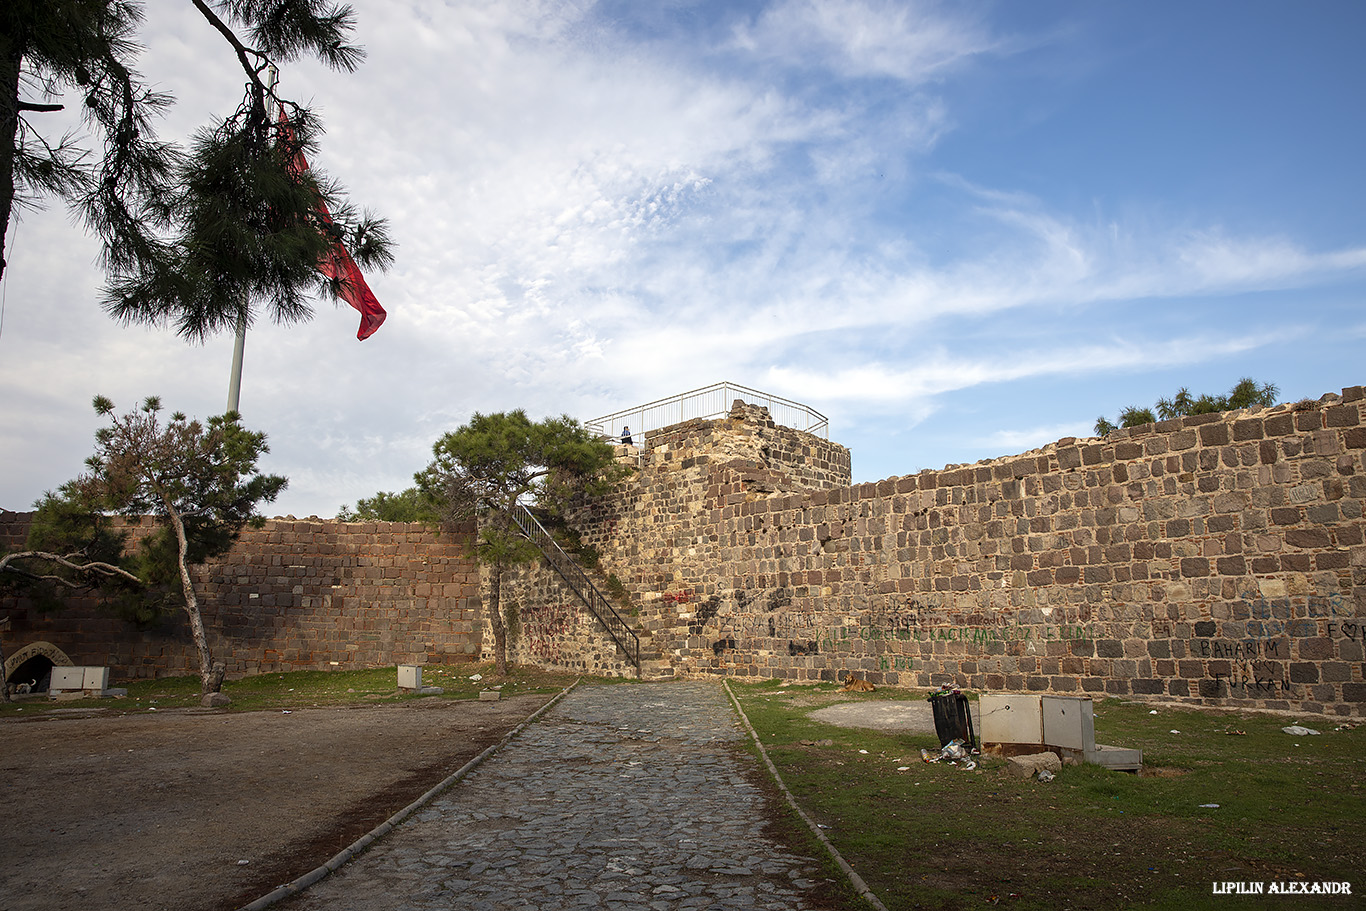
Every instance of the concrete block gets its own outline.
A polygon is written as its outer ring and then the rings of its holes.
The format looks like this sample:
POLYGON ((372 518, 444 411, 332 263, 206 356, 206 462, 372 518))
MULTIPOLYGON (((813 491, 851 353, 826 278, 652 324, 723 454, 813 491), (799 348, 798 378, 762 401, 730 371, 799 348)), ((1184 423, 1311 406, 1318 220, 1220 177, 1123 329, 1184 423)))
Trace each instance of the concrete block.
POLYGON ((1033 777, 1037 772, 1046 770, 1055 774, 1062 770, 1062 762, 1058 755, 1052 752, 1043 752, 1034 754, 1012 757, 1007 760, 1007 770, 1014 776, 1024 778, 1033 777))
POLYGON ((398 689, 418 690, 422 688, 422 666, 416 665, 397 665, 398 689))
POLYGON ((82 689, 89 691, 102 692, 108 688, 109 672, 109 667, 84 667, 82 689))
POLYGON ((978 729, 982 743, 1019 744, 1035 744, 1040 745, 1044 744, 1040 696, 1032 694, 981 694, 979 701, 980 723, 978 729))
POLYGON ((80 691, 84 689, 85 668, 80 666, 74 667, 59 667, 53 666, 49 688, 49 694, 55 694, 73 691, 80 691))
POLYGON ((1142 766, 1142 750, 1138 749, 1124 748, 1096 744, 1093 749, 1085 754, 1085 761, 1113 770, 1138 772, 1142 766))
POLYGON ((482 690, 479 695, 480 701, 496 701, 500 699, 500 692, 496 690, 482 690))

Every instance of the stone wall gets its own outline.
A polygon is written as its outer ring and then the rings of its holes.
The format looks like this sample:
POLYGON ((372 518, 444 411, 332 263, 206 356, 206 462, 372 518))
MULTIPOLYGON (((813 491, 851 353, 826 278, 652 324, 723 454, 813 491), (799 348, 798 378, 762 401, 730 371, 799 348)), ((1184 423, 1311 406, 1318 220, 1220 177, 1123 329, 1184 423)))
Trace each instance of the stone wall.
MULTIPOLYGON (((516 625, 509 627, 508 662, 610 677, 636 677, 638 671, 583 602, 545 560, 504 570, 503 605, 516 608, 516 625)), ((485 618, 483 660, 493 661, 493 637, 491 627, 485 618)), ((484 569, 484 603, 489 603, 490 572, 484 569)))
MULTIPOLYGON (((479 571, 468 552, 473 527, 438 534, 418 525, 275 519, 260 529, 246 529, 231 553, 195 571, 212 654, 227 665, 230 678, 267 671, 364 667, 403 663, 442 664, 476 658, 481 645, 479 571)), ((73 601, 69 609, 42 615, 21 599, 0 600, 0 616, 10 617, 10 630, 2 632, 6 655, 39 640, 53 643, 77 664, 109 666, 114 680, 198 673, 198 663, 182 611, 145 631, 103 613, 92 600, 73 601)), ((0 513, 0 547, 21 548, 31 514, 0 513)))
MULTIPOLYGON (((691 421, 648 434, 644 452, 622 451, 640 469, 610 495, 580 504, 571 521, 629 591, 654 675, 720 674, 830 681, 853 671, 876 682, 921 686, 949 683, 978 690, 1086 693, 1345 715, 1366 715, 1366 461, 1366 389, 1353 387, 1315 402, 1167 421, 1084 440, 1068 439, 1016 456, 852 486, 846 448, 772 423, 765 409, 739 404, 724 421, 691 421)), ((207 621, 234 675, 277 669, 444 662, 487 653, 478 570, 465 549, 474 529, 439 537, 417 526, 274 520, 202 573, 207 621)), ((13 600, 0 605, 14 623, 3 639, 8 652, 36 640, 51 641, 78 663, 112 666, 123 677, 192 672, 192 650, 180 619, 143 633, 101 617, 93 606, 42 617, 13 600)), ((523 612, 512 660, 603 674, 631 673, 606 634, 547 566, 538 564, 516 572, 503 591, 523 612)), ((21 516, 0 515, 0 543, 20 541, 21 516)))
POLYGON ((858 485, 832 483, 839 469, 805 474, 766 443, 777 430, 792 435, 838 467, 840 447, 771 425, 762 409, 740 409, 727 421, 688 423, 649 435, 640 471, 614 496, 583 507, 574 523, 631 591, 653 640, 677 672, 829 680, 854 671, 876 682, 1151 697, 1205 704, 1361 714, 1366 700, 1362 643, 1366 613, 1364 389, 1355 386, 1312 404, 1182 418, 1086 440, 1067 439, 1023 455, 858 485))

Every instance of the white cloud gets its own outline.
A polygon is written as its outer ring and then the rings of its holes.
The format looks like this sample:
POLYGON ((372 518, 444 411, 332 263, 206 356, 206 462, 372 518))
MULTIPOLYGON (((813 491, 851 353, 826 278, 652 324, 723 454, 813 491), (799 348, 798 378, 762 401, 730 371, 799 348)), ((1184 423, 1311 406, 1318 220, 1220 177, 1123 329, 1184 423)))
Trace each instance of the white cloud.
POLYGON ((1000 430, 970 444, 975 447, 1007 453, 1024 452, 1067 437, 1087 437, 1093 434, 1093 426, 1084 422, 1071 422, 1011 430, 1000 430))
POLYGON ((784 394, 805 401, 835 401, 857 409, 881 407, 894 403, 913 402, 976 386, 1035 378, 1172 366, 1197 362, 1215 355, 1250 351, 1285 337, 1281 333, 1263 336, 1209 336, 1173 339, 1159 344, 1133 344, 1120 341, 1082 346, 1062 346, 1050 349, 1010 351, 1008 357, 994 351, 991 356, 975 358, 952 354, 938 346, 917 353, 911 366, 895 366, 875 361, 826 371, 778 365, 767 370, 765 379, 784 394))
POLYGON ((985 26, 959 6, 945 6, 929 2, 863 2, 852 0, 784 0, 765 9, 753 25, 736 28, 736 44, 750 53, 777 58, 792 66, 824 66, 846 77, 884 76, 916 84, 939 78, 967 59, 998 47, 998 42, 990 37, 985 26))
MULTIPOLYGON (((390 221, 400 249, 394 272, 368 277, 391 318, 371 340, 355 343, 355 313, 323 305, 308 325, 254 328, 248 341, 242 405, 250 424, 271 434, 269 469, 293 478, 281 508, 302 515, 409 483, 435 438, 477 409, 596 415, 726 379, 816 405, 836 404, 835 426, 859 432, 884 421, 900 430, 944 415, 944 398, 977 386, 1190 364, 1257 350, 1311 322, 1303 313, 1251 319, 1230 337, 1171 323, 1114 327, 1114 314, 1181 311, 1190 299, 1360 275, 1366 254, 1358 245, 1320 251, 1294 234, 1222 228, 1220 212, 1178 223, 1089 214, 938 158, 949 133, 966 128, 946 88, 977 61, 1006 62, 1022 45, 988 22, 949 4, 780 0, 750 16, 727 8, 695 33, 637 36, 589 3, 360 1, 356 11, 369 58, 355 76, 295 64, 281 74, 285 95, 314 100, 329 128, 315 161, 390 221)), ((167 333, 120 329, 98 312, 94 247, 53 213, 22 226, 8 284, 9 302, 0 350, 0 456, 10 465, 0 502, 13 508, 68 477, 90 445, 89 395, 100 390, 124 406, 160 391, 172 407, 206 415, 223 404, 230 339, 191 349, 167 333)), ((142 69, 181 98, 165 133, 182 136, 239 101, 242 80, 232 57, 188 5, 156 12, 142 69)), ((1020 416, 1020 423, 1043 427, 1059 422, 1020 416)))

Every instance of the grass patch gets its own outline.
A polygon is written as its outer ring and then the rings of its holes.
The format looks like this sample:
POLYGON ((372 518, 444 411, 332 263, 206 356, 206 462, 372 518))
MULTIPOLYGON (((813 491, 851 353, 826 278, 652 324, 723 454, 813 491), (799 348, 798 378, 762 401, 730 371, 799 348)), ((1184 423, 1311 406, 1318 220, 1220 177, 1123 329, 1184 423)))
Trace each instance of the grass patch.
MULTIPOLYGON (((395 666, 355 670, 303 671, 263 674, 225 682, 222 690, 233 699, 225 711, 251 711, 400 702, 414 699, 477 700, 480 690, 499 685, 504 695, 555 693, 581 678, 574 674, 514 666, 503 680, 495 679, 493 663, 423 666, 423 686, 442 687, 443 694, 427 696, 399 692, 395 666)), ((200 707, 200 682, 197 675, 133 681, 126 685, 127 697, 112 699, 88 699, 54 702, 42 697, 0 706, 0 717, 16 717, 70 709, 118 713, 200 707)), ((584 681, 602 684, 621 681, 615 679, 583 677, 584 681)))
POLYGON ((924 692, 883 688, 869 695, 765 684, 731 686, 795 798, 890 909, 1064 908, 1119 909, 1140 905, 1187 909, 1262 906, 1352 905, 1352 898, 1237 897, 1212 895, 1214 881, 1349 881, 1357 877, 1354 892, 1366 891, 1366 853, 1358 833, 1366 805, 1366 726, 1337 728, 1331 721, 1304 721, 1322 734, 1298 737, 1281 732, 1293 719, 1280 716, 1187 710, 1108 700, 1096 702, 1096 729, 1099 742, 1144 750, 1144 774, 1132 775, 1090 766, 1068 766, 1049 784, 1011 778, 1003 760, 983 756, 976 771, 920 761, 920 750, 939 746, 933 733, 892 733, 828 726, 809 717, 821 705, 875 699, 924 699, 924 692))

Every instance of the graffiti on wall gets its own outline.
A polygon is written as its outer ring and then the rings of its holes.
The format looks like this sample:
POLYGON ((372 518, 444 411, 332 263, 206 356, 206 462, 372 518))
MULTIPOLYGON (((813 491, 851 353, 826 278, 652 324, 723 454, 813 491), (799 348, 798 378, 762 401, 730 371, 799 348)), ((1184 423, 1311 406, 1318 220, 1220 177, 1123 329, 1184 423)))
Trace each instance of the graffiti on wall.
POLYGON ((1363 641, 1366 637, 1366 627, 1358 621, 1330 621, 1327 625, 1328 638, 1343 638, 1353 642, 1363 641))
POLYGON ((1196 657, 1207 658, 1243 660, 1254 658, 1289 658, 1289 653, 1284 640, 1278 639, 1234 641, 1215 639, 1196 640, 1191 650, 1196 657))
POLYGON ((574 607, 561 603, 550 603, 524 607, 521 613, 521 621, 528 648, 532 655, 549 663, 558 663, 561 658, 561 645, 572 626, 577 612, 574 607))
POLYGON ((1059 640, 1094 640, 1093 624, 1012 624, 997 627, 967 626, 941 626, 911 629, 902 628, 886 629, 864 625, 854 627, 840 626, 823 630, 822 641, 831 647, 848 640, 874 641, 912 641, 916 642, 955 641, 982 644, 994 641, 1059 640))
MULTIPOLYGON (((1249 636, 1256 638, 1261 637, 1289 636, 1295 638, 1319 636, 1318 620, 1333 621, 1352 614, 1347 611, 1345 597, 1341 592, 1333 592, 1326 595, 1311 594, 1303 598, 1278 598, 1268 599, 1259 593, 1243 595, 1238 605, 1249 615, 1246 625, 1249 636)), ((1360 629, 1353 624, 1354 629, 1359 633, 1360 629)))
POLYGON ((1294 686, 1288 678, 1258 671, 1253 665, 1245 665, 1234 668, 1230 673, 1216 673, 1209 676, 1208 681, 1213 684, 1212 688, 1202 686, 1202 695, 1218 698, 1224 697, 1241 698, 1271 698, 1294 695, 1294 686))
POLYGON ((1201 686, 1201 694, 1207 697, 1260 699, 1295 696, 1298 688, 1287 676, 1253 662, 1291 660, 1291 640, 1321 637, 1359 641, 1366 631, 1355 618, 1350 619, 1342 592, 1332 592, 1326 595, 1312 594, 1302 598, 1291 597, 1268 599, 1259 593, 1244 595, 1239 605, 1248 618, 1243 624, 1247 638, 1214 638, 1219 625, 1213 620, 1199 621, 1193 626, 1196 636, 1191 645, 1192 657, 1238 661, 1228 672, 1218 671, 1210 673, 1201 686))

